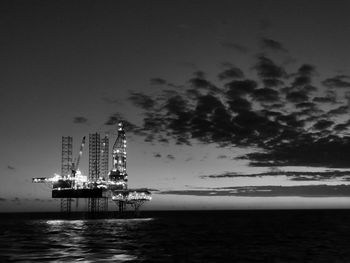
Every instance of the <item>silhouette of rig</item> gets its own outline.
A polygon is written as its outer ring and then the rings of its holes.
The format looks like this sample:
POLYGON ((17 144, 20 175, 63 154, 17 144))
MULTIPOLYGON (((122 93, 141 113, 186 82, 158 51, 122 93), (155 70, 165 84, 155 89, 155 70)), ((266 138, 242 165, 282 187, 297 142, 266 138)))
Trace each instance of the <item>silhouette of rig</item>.
POLYGON ((72 155, 73 138, 70 136, 62 136, 62 152, 61 175, 55 174, 55 176, 50 178, 44 177, 31 179, 33 183, 46 183, 52 190, 52 198, 60 198, 60 209, 62 213, 70 213, 73 198, 78 203, 79 198, 84 198, 88 200, 88 212, 93 214, 108 211, 108 200, 110 199, 114 201, 120 214, 123 214, 128 205, 132 207, 137 215, 141 206, 147 201, 152 199, 150 190, 144 189, 128 189, 128 177, 126 168, 127 160, 127 144, 126 135, 123 126, 123 122, 118 122, 118 136, 112 148, 112 170, 109 171, 109 140, 107 136, 101 137, 99 133, 89 134, 89 176, 83 175, 79 169, 80 160, 82 155, 85 144, 85 135, 83 138, 78 155, 73 162, 72 155))

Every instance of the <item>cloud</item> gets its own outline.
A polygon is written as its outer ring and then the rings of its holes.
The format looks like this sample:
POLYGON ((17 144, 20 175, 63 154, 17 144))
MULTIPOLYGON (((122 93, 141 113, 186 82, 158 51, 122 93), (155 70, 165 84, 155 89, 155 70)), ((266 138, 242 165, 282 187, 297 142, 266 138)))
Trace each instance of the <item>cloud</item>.
POLYGON ((244 77, 244 74, 242 70, 236 67, 233 67, 233 66, 225 70, 218 75, 219 80, 236 79, 238 78, 239 79, 244 77))
POLYGON ((0 197, 0 202, 3 202, 8 200, 5 198, 0 197))
POLYGON ((142 131, 142 129, 134 124, 128 121, 124 118, 118 113, 114 113, 116 114, 112 114, 104 124, 108 126, 116 125, 117 123, 122 122, 124 127, 127 132, 129 132, 140 135, 145 135, 142 131))
POLYGON ((315 66, 308 64, 304 64, 298 69, 298 73, 301 77, 302 76, 306 77, 307 76, 309 77, 315 74, 316 72, 315 66))
POLYGON ((167 84, 167 81, 161 78, 152 78, 151 80, 150 78, 150 83, 153 85, 163 85, 167 84))
POLYGON ((254 99, 255 99, 262 102, 274 102, 279 101, 279 93, 275 90, 268 88, 263 88, 259 89, 256 89, 253 93, 253 95, 254 99))
POLYGON ((199 177, 202 179, 217 179, 228 178, 249 177, 254 177, 277 176, 286 176, 288 180, 297 181, 324 181, 334 179, 346 181, 350 178, 350 171, 329 170, 317 172, 309 172, 289 171, 285 171, 277 169, 271 171, 260 173, 252 173, 246 174, 231 172, 226 172, 219 174, 207 175, 203 175, 199 177))
POLYGON ((313 128, 319 130, 323 130, 331 127, 334 123, 333 121, 327 120, 321 119, 323 120, 320 120, 316 123, 314 124, 313 128))
POLYGON ((350 77, 345 75, 339 75, 334 77, 326 79, 323 81, 322 82, 323 85, 329 88, 349 88, 350 86, 350 77))
POLYGON ((155 153, 153 156, 156 158, 161 158, 163 156, 159 153, 155 153))
POLYGON ((235 80, 225 84, 225 86, 227 90, 226 95, 231 98, 236 98, 240 96, 242 96, 253 93, 253 92, 257 86, 257 84, 255 81, 251 80, 235 80))
POLYGON ((287 76, 285 71, 283 67, 277 65, 270 59, 262 55, 261 55, 259 56, 258 57, 258 61, 254 67, 257 71, 258 75, 261 79, 277 79, 284 78, 287 76))
POLYGON ((316 106, 316 104, 311 102, 302 102, 300 103, 299 103, 295 105, 297 109, 298 108, 315 108, 316 106))
POLYGON ((264 86, 269 88, 274 87, 278 87, 284 85, 284 82, 278 79, 273 79, 273 78, 271 79, 263 79, 263 82, 264 86))
POLYGON ((176 159, 175 158, 173 155, 169 154, 165 157, 167 157, 167 159, 172 160, 176 159))
POLYGON ((124 119, 119 113, 114 113, 116 114, 111 115, 105 123, 105 125, 114 125, 118 123, 120 121, 124 119))
POLYGON ((196 71, 195 77, 190 79, 189 82, 193 88, 198 89, 200 89, 210 91, 215 93, 220 92, 220 89, 219 89, 213 84, 209 81, 205 79, 205 76, 203 72, 199 71, 197 73, 196 71))
POLYGON ((131 92, 131 94, 128 99, 130 101, 135 105, 138 106, 143 109, 147 110, 152 109, 155 105, 155 101, 149 96, 142 93, 136 92, 131 92))
POLYGON ((82 124, 87 123, 88 119, 87 121, 87 118, 80 116, 76 117, 75 116, 73 122, 77 124, 82 124))
POLYGON ((281 43, 272 39, 267 38, 263 38, 261 41, 261 45, 263 49, 268 49, 274 51, 283 52, 287 53, 288 51, 281 43))
POLYGON ((235 51, 236 51, 240 53, 245 54, 249 52, 249 48, 248 48, 245 46, 235 43, 234 43, 227 41, 223 41, 219 43, 221 44, 220 45, 225 48, 235 51))
POLYGON ((327 90, 325 96, 323 97, 316 97, 316 95, 313 99, 314 102, 323 103, 329 103, 333 104, 337 103, 337 95, 335 91, 333 90, 327 90))
POLYGON ((11 170, 15 170, 15 167, 10 165, 7 165, 7 169, 11 170))
POLYGON ((341 106, 337 108, 331 110, 327 113, 329 116, 333 116, 337 115, 346 114, 349 112, 349 106, 345 105, 346 106, 341 106))
MULTIPOLYGON (((317 94, 322 94, 316 85, 312 85, 313 77, 317 77, 315 66, 305 63, 300 65, 294 73, 289 73, 266 56, 258 56, 254 68, 258 74, 258 79, 233 78, 227 77, 227 69, 232 69, 233 65, 225 62, 221 74, 223 83, 218 86, 214 85, 204 72, 197 70, 181 89, 167 89, 161 90, 155 95, 156 107, 144 107, 143 103, 133 104, 144 110, 143 123, 139 129, 143 134, 145 141, 154 142, 173 142, 179 145, 190 145, 195 142, 205 144, 215 144, 219 146, 232 146, 252 149, 251 153, 237 157, 241 159, 248 160, 250 165, 263 167, 291 165, 335 167, 350 167, 350 165, 345 156, 350 156, 350 138, 346 132, 350 125, 345 121, 339 119, 339 115, 347 111, 344 105, 334 109, 329 109, 330 104, 336 103, 336 90, 327 90, 324 96, 317 94)), ((236 76, 232 71, 232 77, 236 76)))
POLYGON ((338 124, 333 127, 334 130, 338 132, 342 132, 348 130, 348 129, 350 126, 350 120, 346 121, 348 122, 338 124))
POLYGON ((158 194, 173 195, 180 195, 203 196, 234 196, 265 197, 288 196, 311 197, 330 197, 334 196, 343 197, 350 197, 350 185, 300 185, 296 186, 257 186, 235 187, 215 188, 200 190, 178 190, 162 191, 158 194))
POLYGON ((294 91, 287 93, 286 98, 289 101, 295 103, 299 103, 303 102, 308 101, 309 98, 305 91, 294 91))
POLYGON ((340 138, 334 135, 322 136, 322 134, 300 134, 295 131, 290 131, 290 134, 287 134, 278 140, 278 144, 274 146, 276 148, 262 152, 254 152, 238 158, 250 160, 250 165, 253 166, 267 167, 276 166, 309 166, 320 167, 341 168, 345 168, 349 167, 348 157, 350 153, 350 138, 346 137, 340 138), (286 140, 286 144, 282 142, 286 140))
POLYGON ((238 113, 243 111, 247 111, 251 110, 251 103, 246 99, 239 97, 233 99, 228 101, 229 106, 232 111, 238 113))

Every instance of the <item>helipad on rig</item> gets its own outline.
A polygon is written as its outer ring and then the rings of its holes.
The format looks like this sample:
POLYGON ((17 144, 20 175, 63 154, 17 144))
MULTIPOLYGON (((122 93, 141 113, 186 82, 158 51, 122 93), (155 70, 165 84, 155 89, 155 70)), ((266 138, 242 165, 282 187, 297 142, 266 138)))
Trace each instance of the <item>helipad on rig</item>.
POLYGON ((128 189, 128 177, 126 168, 127 160, 127 143, 126 136, 122 122, 118 122, 118 136, 112 148, 112 168, 109 172, 109 140, 107 136, 101 138, 99 133, 89 134, 89 176, 82 175, 79 169, 80 160, 82 155, 85 144, 85 135, 83 138, 78 155, 73 162, 72 153, 73 138, 69 136, 62 137, 62 151, 61 174, 50 178, 44 177, 31 179, 33 183, 47 183, 52 189, 52 198, 61 198, 61 212, 71 212, 71 203, 73 198, 88 198, 88 211, 93 213, 96 212, 103 212, 108 211, 108 199, 114 200, 121 214, 129 204, 137 213, 144 202, 152 200, 150 191, 146 189, 128 189))

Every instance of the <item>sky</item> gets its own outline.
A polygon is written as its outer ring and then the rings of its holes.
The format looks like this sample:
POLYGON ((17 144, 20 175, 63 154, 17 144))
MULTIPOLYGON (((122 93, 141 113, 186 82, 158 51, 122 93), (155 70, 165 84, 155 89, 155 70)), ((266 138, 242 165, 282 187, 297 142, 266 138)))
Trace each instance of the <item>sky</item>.
MULTIPOLYGON (((171 0, 117 1, 5 1, 0 2, 0 97, 1 137, 0 158, 1 162, 0 211, 58 211, 58 200, 52 200, 48 186, 30 183, 32 177, 50 177, 60 172, 61 136, 73 135, 74 155, 78 153, 82 137, 95 132, 108 135, 112 144, 116 136, 116 123, 121 120, 125 122, 128 142, 128 175, 130 188, 146 187, 154 190, 152 200, 144 209, 252 209, 275 208, 350 208, 350 138, 349 134, 350 76, 350 21, 347 14, 350 7, 349 1, 224 1, 171 0)), ((85 148, 80 168, 84 175, 88 173, 88 152, 85 148)), ((79 207, 84 207, 84 200, 80 200, 79 207)))

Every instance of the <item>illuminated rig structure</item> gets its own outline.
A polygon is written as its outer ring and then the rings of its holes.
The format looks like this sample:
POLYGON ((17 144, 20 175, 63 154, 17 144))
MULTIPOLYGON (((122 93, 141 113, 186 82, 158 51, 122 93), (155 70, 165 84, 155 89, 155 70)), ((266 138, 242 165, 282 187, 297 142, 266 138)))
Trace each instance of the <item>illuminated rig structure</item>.
POLYGON ((47 183, 52 189, 52 198, 61 198, 61 212, 71 213, 71 207, 72 199, 75 198, 77 203, 80 198, 88 198, 88 211, 92 213, 108 211, 108 200, 112 199, 116 204, 121 215, 129 204, 134 210, 137 215, 140 207, 147 201, 152 199, 150 190, 144 189, 128 189, 128 177, 126 168, 127 156, 127 144, 126 135, 121 121, 118 125, 118 136, 112 148, 112 170, 108 172, 109 146, 109 141, 107 136, 101 139, 99 133, 89 134, 89 176, 83 175, 78 168, 85 144, 85 136, 83 137, 78 156, 73 163, 72 158, 72 137, 68 136, 62 137, 62 152, 61 175, 55 174, 55 176, 49 178, 45 177, 32 179, 32 183, 47 183))

